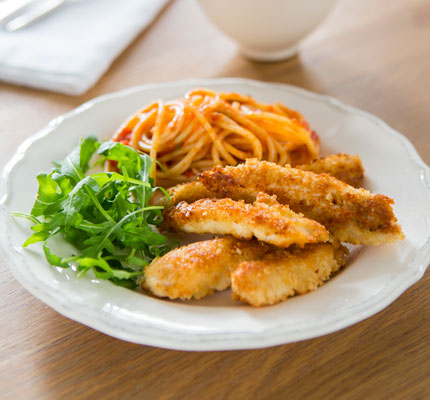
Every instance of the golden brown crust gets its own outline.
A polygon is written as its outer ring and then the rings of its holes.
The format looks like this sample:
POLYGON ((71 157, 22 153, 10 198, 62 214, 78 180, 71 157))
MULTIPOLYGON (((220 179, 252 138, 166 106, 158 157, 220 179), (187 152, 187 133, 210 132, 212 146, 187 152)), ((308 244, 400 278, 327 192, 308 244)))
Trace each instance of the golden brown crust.
POLYGON ((377 245, 402 240, 404 236, 392 210, 393 200, 383 195, 377 194, 372 194, 366 190, 354 188, 326 174, 318 175, 312 172, 289 167, 281 167, 273 163, 247 160, 247 162, 236 167, 214 168, 199 175, 199 181, 212 193, 217 197, 227 197, 237 200, 242 199, 248 202, 253 202, 259 192, 264 192, 270 195, 276 195, 279 202, 283 204, 288 204, 293 211, 304 214, 308 218, 313 219, 324 225, 339 240, 354 244, 364 244, 377 245))
POLYGON ((344 264, 344 257, 347 251, 339 242, 306 245, 303 249, 293 245, 287 249, 282 249, 253 240, 249 241, 239 240, 229 236, 194 243, 171 251, 162 257, 156 258, 145 270, 145 276, 141 283, 142 288, 159 297, 187 300, 194 298, 199 299, 218 291, 224 290, 230 287, 233 280, 233 298, 257 306, 272 304, 283 300, 296 293, 303 293, 313 290, 344 264))
POLYGON ((243 261, 232 273, 231 280, 232 294, 233 300, 239 300, 254 306, 261 306, 272 305, 296 294, 303 294, 314 290, 330 277, 330 275, 344 265, 344 259, 347 249, 337 242, 331 243, 305 245, 304 249, 292 248, 284 250, 276 250, 266 255, 263 259, 256 261, 243 261))
POLYGON ((158 297, 167 297, 171 299, 180 299, 185 300, 193 298, 199 299, 213 293, 230 287, 230 279, 231 273, 242 261, 258 259, 266 254, 270 247, 254 240, 250 241, 237 240, 230 236, 194 243, 171 251, 162 257, 156 258, 151 264, 146 267, 144 279, 141 283, 142 288, 146 289, 158 297))
POLYGON ((175 205, 183 201, 190 203, 203 198, 210 198, 214 196, 210 193, 200 182, 194 181, 192 182, 178 185, 168 189, 168 192, 170 196, 170 204, 175 205))
MULTIPOLYGON (((348 184, 355 187, 360 187, 364 176, 364 170, 359 156, 343 154, 337 154, 313 160, 309 163, 296 166, 299 169, 311 171, 318 174, 327 173, 348 184)), ((154 204, 158 205, 171 206, 175 205, 182 201, 190 203, 203 198, 213 198, 218 197, 212 193, 201 183, 197 181, 187 183, 179 184, 170 188, 167 190, 170 196, 170 202, 163 195, 163 199, 154 201, 154 204)))
POLYGON ((235 201, 227 198, 223 199, 201 199, 190 204, 182 202, 171 208, 165 214, 163 223, 166 227, 170 227, 178 231, 193 233, 230 234, 237 238, 248 239, 255 237, 261 241, 282 247, 287 247, 293 244, 303 245, 307 243, 325 242, 329 239, 328 231, 320 224, 295 213, 287 206, 279 204, 275 198, 261 193, 253 204, 247 204, 242 201, 235 201))
POLYGON ((190 182, 176 185, 167 189, 170 199, 167 198, 163 193, 159 192, 156 193, 151 200, 151 204, 159 206, 163 206, 166 208, 170 206, 173 206, 183 201, 190 203, 203 198, 210 198, 214 197, 200 182, 196 181, 190 182))
POLYGON ((364 169, 359 156, 358 155, 338 154, 334 154, 329 156, 316 159, 307 164, 299 165, 295 167, 306 171, 310 171, 319 174, 326 173, 354 187, 361 187, 364 176, 364 169))

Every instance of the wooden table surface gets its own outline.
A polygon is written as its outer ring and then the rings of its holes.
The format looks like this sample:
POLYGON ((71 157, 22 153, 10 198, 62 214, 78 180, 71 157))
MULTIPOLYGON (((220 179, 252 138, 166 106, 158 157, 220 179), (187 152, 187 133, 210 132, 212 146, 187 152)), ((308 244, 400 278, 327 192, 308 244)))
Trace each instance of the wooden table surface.
MULTIPOLYGON (((1 259, 0 324, 0 399, 113 399, 117 398, 176 399, 430 399, 430 393, 430 277, 429 273, 379 314, 339 332, 311 340, 261 350, 218 352, 190 352, 172 351, 127 343, 110 337, 63 317, 25 291, 13 277, 5 261, 1 259)), ((317 92, 331 95, 344 102, 376 114, 411 140, 426 163, 430 163, 430 3, 426 0, 343 0, 327 21, 301 45, 300 56, 285 62, 269 64, 248 62, 238 54, 236 45, 211 26, 193 0, 178 0, 168 6, 152 25, 132 43, 93 89, 83 96, 74 97, 0 84, 0 153, 2 167, 21 142, 57 115, 70 110, 92 97, 139 84, 195 77, 217 77, 232 76, 290 83, 317 92)))

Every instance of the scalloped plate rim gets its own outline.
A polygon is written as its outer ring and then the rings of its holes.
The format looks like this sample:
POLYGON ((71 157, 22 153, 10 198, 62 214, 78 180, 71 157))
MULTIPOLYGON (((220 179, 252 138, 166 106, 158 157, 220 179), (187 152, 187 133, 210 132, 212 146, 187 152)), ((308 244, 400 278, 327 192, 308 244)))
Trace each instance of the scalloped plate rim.
MULTIPOLYGON (((127 96, 133 93, 157 88, 189 85, 244 84, 264 89, 279 88, 326 103, 341 110, 361 115, 379 125, 381 129, 400 140, 410 159, 421 171, 426 191, 430 194, 430 171, 410 141, 379 118, 365 111, 349 106, 329 96, 315 93, 288 84, 272 82, 264 82, 240 78, 218 78, 216 79, 191 79, 142 85, 103 95, 90 100, 71 111, 54 118, 43 128, 23 142, 3 169, 0 191, 1 219, 3 223, 0 232, 2 238, 0 244, 11 271, 20 284, 37 298, 64 316, 114 337, 136 343, 178 350, 226 350, 260 348, 284 344, 316 337, 331 333, 355 324, 379 312, 390 304, 424 275, 430 255, 430 232, 426 241, 408 264, 408 268, 404 270, 387 284, 383 292, 349 308, 359 308, 346 317, 338 312, 331 313, 329 318, 323 318, 323 323, 314 327, 288 332, 289 337, 285 338, 283 332, 273 333, 274 327, 268 331, 254 332, 222 332, 214 334, 195 335, 189 338, 190 333, 181 333, 183 337, 179 339, 177 331, 164 329, 160 327, 140 325, 138 331, 128 332, 111 325, 108 321, 91 318, 91 312, 84 308, 76 310, 63 303, 59 302, 49 293, 40 288, 12 267, 21 258, 19 254, 14 252, 8 253, 5 245, 9 240, 5 227, 8 216, 5 209, 9 184, 9 176, 13 170, 24 158, 26 153, 34 143, 46 137, 65 121, 96 105, 110 99, 127 96), (142 337, 142 330, 146 333, 142 337)), ((430 225, 430 200, 427 200, 427 229, 430 225)))

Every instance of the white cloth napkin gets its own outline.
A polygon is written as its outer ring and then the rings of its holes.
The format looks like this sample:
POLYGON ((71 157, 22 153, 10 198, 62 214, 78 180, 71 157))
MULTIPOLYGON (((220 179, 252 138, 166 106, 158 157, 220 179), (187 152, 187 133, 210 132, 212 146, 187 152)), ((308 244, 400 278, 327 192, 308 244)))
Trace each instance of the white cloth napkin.
POLYGON ((0 80, 11 83, 54 91, 72 95, 81 95, 93 86, 114 60, 135 37, 141 31, 147 26, 169 0, 70 0, 61 7, 33 24, 21 30, 11 33, 0 31, 0 80))

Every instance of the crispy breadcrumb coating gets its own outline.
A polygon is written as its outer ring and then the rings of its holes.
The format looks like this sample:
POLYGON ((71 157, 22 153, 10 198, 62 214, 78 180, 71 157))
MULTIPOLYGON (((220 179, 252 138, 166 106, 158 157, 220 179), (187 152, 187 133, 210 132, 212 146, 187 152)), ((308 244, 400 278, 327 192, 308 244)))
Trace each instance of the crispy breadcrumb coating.
POLYGON ((354 187, 361 187, 364 176, 364 169, 359 156, 358 155, 338 154, 334 154, 329 156, 316 159, 307 164, 299 165, 295 167, 302 170, 309 171, 319 174, 326 173, 354 187))
POLYGON ((231 273, 241 262, 260 258, 268 252, 269 246, 255 240, 249 241, 238 240, 230 236, 194 243, 171 251, 165 255, 156 259, 145 268, 145 276, 140 285, 158 297, 167 297, 171 299, 178 299, 187 300, 193 298, 199 299, 218 291, 224 290, 230 287, 230 279, 231 273))
POLYGON ((315 220, 324 225, 337 239, 353 244, 359 244, 378 245, 402 240, 404 236, 392 209, 393 200, 386 196, 378 194, 373 194, 366 190, 354 188, 326 174, 319 175, 309 171, 304 171, 287 166, 283 167, 276 164, 252 159, 235 167, 216 167, 199 175, 199 180, 211 193, 220 198, 228 198, 250 202, 255 200, 259 192, 264 192, 270 195, 276 195, 279 202, 288 205, 295 212, 302 213, 308 218, 315 220))
POLYGON ((205 198, 211 198, 215 197, 206 189, 204 185, 197 181, 177 185, 167 189, 170 196, 170 201, 166 204, 173 206, 181 202, 182 201, 186 201, 187 203, 191 203, 200 199, 205 198))
POLYGON ((297 293, 301 294, 314 290, 343 265, 347 249, 338 243, 308 244, 302 249, 294 245, 286 249, 282 249, 253 240, 249 241, 236 239, 230 236, 225 237, 193 243, 171 251, 165 255, 154 260, 145 270, 145 276, 140 285, 156 296, 174 299, 188 300, 192 298, 200 299, 215 292, 224 290, 232 286, 232 295, 234 299, 256 306, 273 304, 297 293))
POLYGON ((254 261, 244 261, 232 272, 231 279, 232 296, 234 300, 238 300, 257 307, 275 304, 297 294, 303 294, 315 290, 345 263, 344 258, 348 251, 336 241, 335 243, 323 243, 306 245, 303 249, 293 246, 286 250, 281 249, 273 251, 260 260, 254 261))
MULTIPOLYGON (((342 154, 336 154, 314 160, 307 164, 299 165, 294 168, 311 171, 318 174, 327 173, 346 183, 355 187, 360 187, 364 176, 364 170, 359 156, 342 154)), ((179 184, 170 188, 167 190, 170 196, 170 201, 163 197, 155 201, 156 205, 172 206, 177 204, 182 201, 190 203, 203 198, 213 198, 217 196, 210 192, 204 185, 197 181, 187 183, 179 184)))
POLYGON ((326 229, 320 224, 295 213, 287 206, 279 204, 274 197, 259 193, 254 204, 246 204, 242 201, 235 201, 227 198, 223 199, 201 199, 189 204, 183 201, 165 213, 163 223, 165 227, 170 227, 178 231, 193 233, 229 234, 237 238, 248 239, 255 237, 261 241, 282 247, 287 247, 293 244, 303 245, 307 243, 325 242, 330 238, 326 229))

